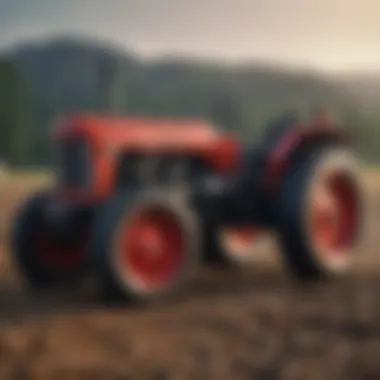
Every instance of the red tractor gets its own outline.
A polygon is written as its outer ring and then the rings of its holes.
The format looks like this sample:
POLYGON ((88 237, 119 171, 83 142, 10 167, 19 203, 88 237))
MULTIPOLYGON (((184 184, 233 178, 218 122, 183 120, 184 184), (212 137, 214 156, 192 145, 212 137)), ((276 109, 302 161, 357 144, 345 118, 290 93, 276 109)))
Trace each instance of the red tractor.
POLYGON ((204 121, 129 117, 124 118, 85 116, 70 116, 60 121, 54 131, 55 148, 57 155, 57 187, 42 191, 30 198, 18 213, 12 235, 13 251, 20 270, 32 286, 43 287, 80 278, 87 273, 96 277, 104 296, 146 302, 157 301, 172 295, 188 284, 202 262, 236 266, 249 253, 261 228, 274 231, 278 237, 287 267, 300 279, 313 280, 330 277, 345 272, 350 265, 362 225, 363 205, 361 186, 356 162, 344 131, 324 117, 303 123, 287 116, 269 127, 259 146, 246 148, 231 136, 220 132, 204 121))

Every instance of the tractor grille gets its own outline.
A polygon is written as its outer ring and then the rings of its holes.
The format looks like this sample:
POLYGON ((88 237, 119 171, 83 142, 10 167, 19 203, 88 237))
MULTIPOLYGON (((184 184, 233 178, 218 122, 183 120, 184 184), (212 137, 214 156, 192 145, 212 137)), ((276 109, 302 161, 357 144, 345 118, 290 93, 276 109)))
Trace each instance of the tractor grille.
POLYGON ((90 176, 90 154, 88 145, 82 139, 69 139, 60 141, 58 149, 58 167, 59 179, 61 186, 72 188, 83 188, 89 186, 90 176))

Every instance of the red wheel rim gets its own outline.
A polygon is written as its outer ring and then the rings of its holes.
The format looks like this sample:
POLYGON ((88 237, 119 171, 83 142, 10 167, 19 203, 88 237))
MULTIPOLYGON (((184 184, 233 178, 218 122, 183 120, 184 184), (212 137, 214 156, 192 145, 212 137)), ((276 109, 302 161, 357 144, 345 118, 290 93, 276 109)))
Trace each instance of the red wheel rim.
POLYGON ((235 226, 233 227, 228 227, 223 230, 224 239, 224 243, 227 247, 227 250, 234 255, 247 255, 253 247, 254 242, 257 238, 262 232, 261 230, 252 226, 235 226))
POLYGON ((75 270, 80 268, 84 264, 85 257, 87 238, 87 234, 84 234, 75 241, 71 243, 66 243, 62 244, 56 241, 47 235, 43 235, 42 231, 35 235, 36 247, 36 254, 47 267, 56 270, 75 270))
POLYGON ((312 228, 314 241, 322 250, 327 256, 341 257, 349 252, 355 238, 357 228, 358 212, 358 208, 357 189, 353 178, 344 173, 334 173, 322 182, 316 192, 312 208, 312 228))
POLYGON ((122 230, 120 251, 122 268, 129 282, 134 282, 141 288, 148 290, 164 286, 172 280, 178 272, 183 258, 183 253, 184 243, 182 234, 182 230, 176 218, 168 211, 156 208, 148 208, 139 212, 133 216, 131 221, 122 230))

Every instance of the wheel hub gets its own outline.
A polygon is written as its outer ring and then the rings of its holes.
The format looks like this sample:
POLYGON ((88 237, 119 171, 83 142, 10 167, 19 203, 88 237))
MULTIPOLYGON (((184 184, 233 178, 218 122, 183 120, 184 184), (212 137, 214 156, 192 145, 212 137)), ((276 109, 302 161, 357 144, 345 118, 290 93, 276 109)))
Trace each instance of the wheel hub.
POLYGON ((318 246, 322 247, 322 251, 328 255, 341 256, 347 253, 354 239, 357 226, 357 202, 355 190, 355 186, 349 178, 342 173, 336 173, 323 181, 320 185, 316 192, 312 215, 314 236, 314 240, 318 246))
POLYGON ((55 199, 50 199, 46 205, 39 217, 39 228, 35 230, 33 237, 37 252, 46 265, 52 268, 72 268, 80 266, 84 262, 86 247, 89 236, 89 226, 91 214, 89 208, 79 208, 57 202, 55 199))
POLYGON ((129 281, 133 282, 145 290, 162 286, 169 282, 178 271, 182 257, 184 244, 181 228, 172 214, 164 210, 151 209, 147 208, 134 215, 128 225, 123 227, 119 248, 121 259, 120 264, 122 268, 123 275, 128 277, 129 281))
POLYGON ((162 236, 160 235, 159 231, 152 226, 148 226, 141 230, 140 234, 137 238, 137 247, 146 258, 152 260, 158 259, 162 255, 164 247, 162 236))
POLYGON ((327 189, 322 187, 319 191, 316 207, 316 222, 321 234, 321 238, 326 244, 330 244, 336 240, 335 236, 338 231, 339 227, 340 217, 339 209, 335 199, 332 193, 327 189))

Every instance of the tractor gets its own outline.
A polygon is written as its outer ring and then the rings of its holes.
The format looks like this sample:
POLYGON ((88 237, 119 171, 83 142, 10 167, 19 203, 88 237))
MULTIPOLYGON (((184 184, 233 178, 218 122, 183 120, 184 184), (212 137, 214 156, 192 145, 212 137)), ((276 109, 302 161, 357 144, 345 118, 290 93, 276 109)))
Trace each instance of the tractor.
POLYGON ((31 287, 43 288, 91 276, 96 280, 100 294, 107 299, 119 299, 148 303, 160 301, 179 293, 190 284, 202 264, 232 267, 244 264, 262 229, 273 231, 279 242, 285 265, 296 278, 306 281, 323 280, 346 273, 352 262, 361 234, 363 222, 363 194, 359 166, 346 131, 327 117, 320 115, 305 121, 290 114, 278 119, 268 127, 263 138, 256 146, 240 142, 231 134, 219 131, 211 124, 203 120, 158 118, 133 116, 125 117, 90 115, 69 115, 59 119, 54 126, 52 138, 55 152, 56 182, 51 188, 42 190, 28 199, 17 213, 12 232, 12 251, 18 268, 31 287))

